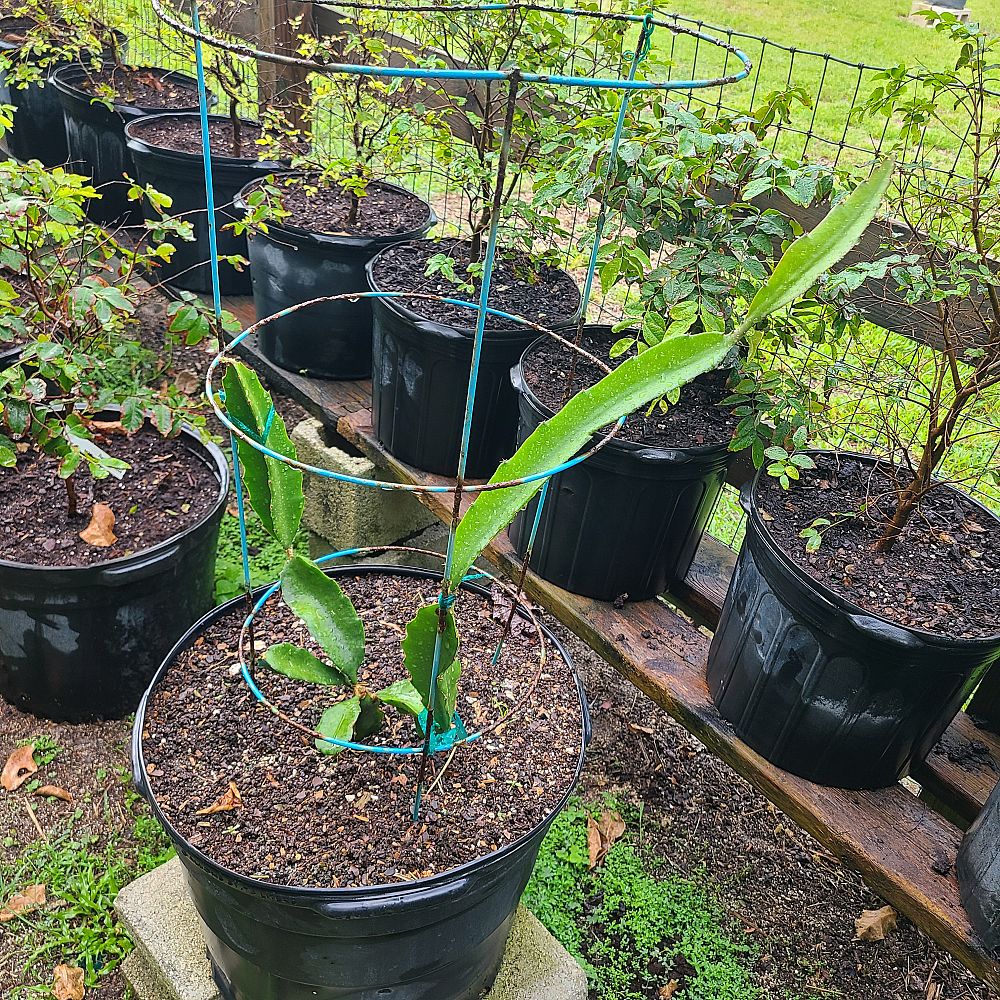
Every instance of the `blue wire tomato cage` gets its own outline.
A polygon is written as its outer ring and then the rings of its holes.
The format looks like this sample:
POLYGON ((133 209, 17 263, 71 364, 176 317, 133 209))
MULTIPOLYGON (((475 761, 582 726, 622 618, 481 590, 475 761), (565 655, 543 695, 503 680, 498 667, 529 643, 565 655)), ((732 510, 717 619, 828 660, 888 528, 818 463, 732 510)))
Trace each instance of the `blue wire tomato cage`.
MULTIPOLYGON (((206 392, 216 414, 230 432, 245 588, 249 597, 251 586, 245 503, 237 446, 237 438, 267 456, 320 477, 367 488, 424 493, 471 493, 543 481, 524 564, 528 562, 551 477, 584 461, 616 434, 629 414, 622 414, 613 428, 583 453, 553 468, 505 483, 467 484, 465 478, 475 396, 487 317, 508 319, 559 339, 551 330, 488 306, 497 248, 499 213, 494 211, 489 229, 478 303, 440 296, 388 291, 338 295, 313 299, 256 322, 231 341, 212 362, 206 377, 206 392), (477 313, 455 485, 424 485, 377 481, 320 468, 274 452, 246 428, 240 426, 226 413, 224 397, 211 386, 217 369, 242 342, 267 323, 319 302, 364 298, 436 299, 477 313)), ((356 10, 456 16, 479 13, 529 11, 636 26, 639 31, 635 50, 622 52, 629 69, 618 79, 521 71, 517 66, 502 68, 428 68, 316 63, 295 57, 266 51, 203 33, 198 0, 190 0, 190 25, 183 22, 159 0, 150 0, 156 15, 173 29, 193 39, 200 101, 200 117, 208 222, 213 302, 217 320, 222 314, 217 247, 217 229, 209 125, 209 102, 204 63, 204 44, 246 57, 304 69, 312 73, 440 81, 507 82, 507 114, 501 138, 497 175, 500 185, 510 156, 512 111, 521 87, 536 85, 621 92, 621 100, 607 158, 607 171, 613 169, 624 132, 630 97, 637 92, 691 91, 727 85, 748 78, 752 67, 750 58, 737 47, 701 31, 645 14, 598 11, 529 2, 430 5, 368 2, 345 0, 336 6, 356 10), (709 79, 653 80, 636 78, 639 67, 648 55, 655 28, 690 36, 734 55, 742 67, 737 72, 709 79)), ((413 809, 414 820, 419 815, 427 761, 432 754, 480 739, 486 730, 470 734, 456 728, 442 739, 428 720, 422 746, 376 746, 307 733, 343 749, 377 754, 422 755, 413 809)), ((240 641, 242 677, 257 700, 299 729, 306 728, 282 715, 256 683, 243 652, 243 638, 267 602, 281 587, 276 582, 257 600, 244 623, 240 641)), ((606 223, 606 206, 600 205, 582 296, 582 318, 586 318, 606 223)), ((448 537, 444 564, 438 607, 442 617, 458 596, 446 589, 453 562, 457 517, 448 524, 448 537)), ((398 547, 381 546, 340 550, 316 560, 319 566, 335 560, 398 547)), ((441 664, 441 630, 436 637, 429 687, 432 705, 441 664)), ((545 644, 539 629, 541 659, 544 663, 545 644)), ((519 607, 538 628, 532 611, 519 607)), ((519 605, 520 584, 513 594, 516 609, 519 605)))

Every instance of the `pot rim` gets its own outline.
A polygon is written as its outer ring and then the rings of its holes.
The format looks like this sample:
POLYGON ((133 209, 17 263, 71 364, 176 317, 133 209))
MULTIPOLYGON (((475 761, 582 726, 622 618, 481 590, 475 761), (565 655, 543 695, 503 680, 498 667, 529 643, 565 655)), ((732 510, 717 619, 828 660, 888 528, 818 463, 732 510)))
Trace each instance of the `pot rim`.
MULTIPOLYGON (((738 454, 729 450, 729 442, 713 445, 704 445, 688 447, 668 447, 624 440, 614 437, 604 447, 634 453, 638 457, 646 456, 651 460, 681 462, 693 458, 704 458, 713 457, 717 454, 727 456, 738 454)), ((517 363, 511 370, 511 381, 516 392, 523 395, 546 419, 552 418, 556 412, 541 401, 528 384, 524 376, 524 362, 530 353, 548 339, 542 334, 526 347, 517 363)), ((611 329, 611 324, 586 323, 583 329, 611 329)), ((557 326, 556 333, 561 330, 557 326)))
MULTIPOLYGON (((322 247, 352 246, 361 249, 374 246, 381 250, 384 243, 408 242, 420 238, 439 221, 433 207, 416 193, 389 181, 371 181, 370 187, 376 186, 383 189, 405 194, 417 199, 427 210, 427 220, 418 228, 402 233, 366 236, 360 235, 339 235, 307 229, 282 221, 267 222, 269 230, 302 242, 322 247)), ((248 207, 246 197, 252 189, 262 183, 262 178, 255 178, 242 187, 233 200, 234 207, 240 211, 246 211, 248 207)), ((301 177, 306 176, 311 172, 303 170, 284 170, 275 172, 275 178, 301 177)))
MULTIPOLYGON (((166 118, 181 119, 200 119, 199 111, 170 111, 143 116, 125 124, 125 134, 130 148, 135 152, 149 153, 154 152, 163 158, 188 163, 194 161, 200 164, 204 161, 201 152, 193 153, 160 145, 142 137, 141 129, 166 118)), ((254 167, 272 172, 286 169, 288 165, 287 161, 263 160, 247 157, 237 157, 212 153, 210 158, 213 164, 224 166, 254 167)), ((208 114, 209 122, 218 122, 227 123, 231 120, 228 115, 208 114)), ((260 126, 259 122, 241 118, 241 124, 249 126, 260 126)))
MULTIPOLYGON (((757 498, 757 485, 766 470, 762 466, 752 479, 741 488, 740 502, 767 553, 800 584, 810 591, 813 597, 830 605, 834 611, 851 616, 859 616, 875 620, 889 629, 907 633, 917 637, 926 645, 945 649, 991 647, 1000 642, 1000 631, 991 636, 960 638, 900 624, 873 610, 867 609, 847 599, 811 576, 780 548, 768 529, 767 524, 761 516, 757 498)), ((896 464, 873 455, 836 449, 817 449, 805 449, 807 455, 831 455, 841 459, 850 459, 872 464, 896 464)), ((975 498, 948 484, 944 484, 946 488, 958 494, 976 506, 1000 528, 1000 517, 975 498)))
MULTIPOLYGON (((65 96, 91 103, 94 96, 79 88, 70 77, 78 77, 88 73, 88 66, 74 62, 55 67, 50 73, 48 80, 59 93, 65 96)), ((177 70, 170 70, 162 67, 143 65, 125 67, 133 71, 157 73, 160 80, 171 78, 180 79, 197 87, 197 79, 177 70)), ((140 104, 116 100, 112 102, 115 110, 140 112, 146 115, 163 113, 166 109, 154 108, 140 104)), ((190 108, 169 110, 183 113, 198 109, 198 98, 196 93, 195 102, 190 108)), ((209 101, 214 106, 218 102, 213 94, 209 94, 209 101)))
MULTIPOLYGON (((398 316, 423 330, 429 328, 436 331, 468 339, 475 338, 475 326, 464 327, 442 322, 420 314, 401 304, 405 295, 397 298, 384 298, 376 300, 398 316)), ((510 342, 516 338, 537 337, 539 332, 531 327, 525 326, 513 331, 491 330, 488 321, 483 334, 485 339, 510 342)), ((367 263, 366 272, 369 286, 372 291, 387 291, 378 285, 374 277, 374 267, 381 256, 400 244, 397 243, 384 248, 367 263)), ((557 329, 569 322, 573 322, 582 305, 582 294, 574 279, 565 269, 559 268, 563 273, 570 276, 577 294, 577 301, 574 316, 561 317, 558 323, 548 328, 557 329)), ((444 241, 421 239, 406 242, 444 243, 444 241)), ((474 315, 476 310, 469 310, 470 315, 474 315)))
MULTIPOLYGON (((574 661, 566 648, 544 623, 539 623, 544 637, 552 643, 569 668, 575 682, 581 710, 580 750, 574 776, 557 804, 543 820, 516 840, 498 850, 432 876, 404 882, 339 888, 292 886, 251 878, 231 871, 193 845, 179 833, 164 815, 146 778, 142 733, 147 709, 152 693, 175 659, 190 646, 203 630, 226 610, 245 603, 245 596, 237 596, 207 613, 184 634, 170 651, 154 675, 136 710, 131 742, 133 781, 146 799, 155 817, 173 841, 183 843, 185 850, 214 877, 252 892, 292 896, 303 902, 349 902, 374 897, 387 897, 417 894, 456 882, 485 866, 499 861, 520 849, 535 836, 538 829, 562 811, 578 784, 585 760, 585 753, 591 737, 591 721, 585 690, 574 661)), ((370 573, 437 578, 439 574, 421 568, 383 564, 348 564, 323 569, 328 575, 365 574, 370 573)), ((490 596, 486 588, 464 581, 461 588, 482 596, 490 596)), ((259 597, 271 584, 254 589, 253 596, 259 597)))
MULTIPOLYGON (((42 573, 82 574, 127 568, 132 564, 147 563, 151 556, 155 556, 176 544, 178 539, 192 534, 213 518, 221 506, 225 504, 228 497, 230 481, 229 464, 222 452, 212 440, 203 440, 194 428, 184 423, 179 438, 183 438, 191 445, 202 449, 206 454, 219 482, 219 491, 216 500, 201 517, 161 542, 128 555, 100 562, 59 566, 25 563, 0 558, 0 568, 7 570, 42 573)), ((108 406, 99 412, 120 415, 120 407, 108 406)))

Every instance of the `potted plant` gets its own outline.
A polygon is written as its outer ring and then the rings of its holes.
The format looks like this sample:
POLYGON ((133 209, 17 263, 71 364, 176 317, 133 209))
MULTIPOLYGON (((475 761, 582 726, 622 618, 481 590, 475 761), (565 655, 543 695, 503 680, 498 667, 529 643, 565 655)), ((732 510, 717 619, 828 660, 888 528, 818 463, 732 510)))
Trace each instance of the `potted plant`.
POLYGON ((171 222, 150 234, 154 248, 136 251, 84 219, 84 207, 96 193, 84 178, 39 164, 0 163, 5 210, 0 219, 0 260, 17 277, 0 280, 0 329, 19 338, 21 347, 0 372, 0 491, 7 524, 0 547, 0 695, 20 709, 60 721, 120 717, 132 711, 166 647, 212 603, 216 541, 227 494, 228 472, 222 453, 191 426, 199 422, 195 406, 176 388, 165 365, 174 341, 199 342, 211 329, 203 307, 192 297, 171 306, 166 344, 154 350, 140 342, 139 302, 154 292, 136 276, 171 254, 166 235, 185 237, 185 227, 171 222))
POLYGON ((843 787, 881 787, 893 783, 930 750, 989 665, 1000 656, 1000 631, 995 620, 996 569, 1000 564, 1000 526, 996 514, 948 481, 948 453, 978 430, 968 422, 1000 383, 1000 311, 996 288, 991 216, 999 205, 995 175, 999 137, 982 126, 996 80, 996 40, 943 14, 936 22, 960 47, 955 70, 920 75, 916 88, 903 69, 893 69, 880 77, 866 110, 901 124, 898 154, 905 165, 891 206, 909 228, 898 232, 888 249, 906 255, 891 272, 904 296, 938 318, 934 347, 893 374, 905 387, 894 393, 884 371, 879 373, 887 395, 874 415, 887 451, 879 457, 831 451, 812 453, 808 469, 793 455, 774 453, 778 465, 800 464, 801 473, 793 490, 768 468, 743 494, 748 531, 710 652, 708 678, 714 700, 741 738, 773 762, 811 780, 843 787), (911 162, 927 126, 937 121, 960 137, 970 127, 958 161, 969 167, 968 181, 959 184, 927 162, 911 162))
POLYGON ((63 111, 69 156, 73 169, 90 176, 101 197, 91 204, 88 211, 93 220, 102 223, 119 222, 137 225, 142 221, 142 207, 127 197, 136 169, 128 150, 124 129, 125 123, 143 116, 165 111, 193 111, 198 109, 197 81, 191 77, 176 71, 147 66, 130 66, 120 62, 99 60, 91 64, 74 63, 57 68, 50 77, 50 85, 56 91, 63 111))
POLYGON ((55 6, 45 0, 19 0, 0 20, 0 105, 13 106, 15 127, 4 139, 8 151, 22 161, 37 159, 50 168, 65 163, 68 153, 62 110, 56 94, 45 85, 50 71, 63 64, 87 64, 111 53, 123 54, 127 43, 124 35, 96 17, 92 5, 81 0, 64 0, 55 6))
MULTIPOLYGON (((524 87, 509 110, 507 84, 488 81, 466 91, 437 87, 425 118, 437 136, 427 149, 433 160, 446 165, 449 189, 458 194, 462 220, 459 235, 397 244, 381 252, 367 267, 372 291, 415 292, 478 302, 489 231, 494 222, 502 224, 488 306, 551 328, 578 317, 581 295, 571 275, 559 266, 564 256, 556 248, 567 236, 551 203, 543 204, 528 189, 543 160, 573 142, 573 131, 551 114, 556 93, 540 83, 524 87), (509 124, 510 152, 506 176, 498 177, 503 133, 509 124)), ((399 298, 373 300, 373 425, 380 442, 402 461, 433 474, 454 475, 457 469, 468 372, 472 356, 476 312, 447 302, 399 298)), ((549 15, 523 9, 456 18, 446 13, 397 18, 402 34, 419 38, 427 32, 436 45, 428 54, 445 67, 458 61, 477 67, 517 66, 522 69, 556 73, 559 65, 569 66, 584 48, 568 29, 557 44, 538 24, 549 15)), ((534 335, 532 329, 502 317, 490 316, 486 322, 466 473, 472 477, 486 476, 515 447, 516 403, 507 374, 534 335)), ((546 20, 550 32, 558 34, 563 23, 557 18, 546 20)))
MULTIPOLYGON (((251 59, 217 46, 206 46, 204 52, 206 78, 225 98, 227 115, 210 115, 209 130, 214 186, 217 245, 221 291, 225 295, 250 295, 251 281, 245 266, 248 249, 245 235, 233 232, 226 224, 240 218, 233 205, 238 192, 252 181, 287 167, 287 159, 264 159, 259 155, 265 130, 261 123, 242 118, 241 110, 248 100, 251 59)), ((172 199, 174 213, 193 222, 195 240, 178 248, 169 265, 159 271, 162 278, 176 288, 197 292, 211 291, 210 246, 200 115, 193 113, 166 113, 139 118, 125 125, 125 133, 140 184, 153 187, 172 199)), ((238 5, 208 2, 202 5, 202 17, 225 35, 231 19, 240 16, 238 5)), ((147 220, 159 217, 155 205, 143 204, 147 220)))
MULTIPOLYGON (((341 155, 322 155, 321 145, 306 141, 307 152, 292 159, 294 172, 252 183, 239 194, 235 206, 247 216, 234 230, 249 229, 249 255, 256 313, 259 319, 322 296, 367 290, 365 267, 383 248, 423 236, 437 221, 428 203, 392 181, 417 172, 413 164, 405 166, 419 124, 407 109, 414 81, 348 74, 320 75, 314 83, 307 121, 329 130, 331 113, 339 119, 343 143, 341 155)), ((372 312, 369 298, 321 303, 265 325, 258 340, 264 356, 284 368, 321 378, 357 379, 371 376, 372 312)), ((319 61, 413 64, 413 53, 391 42, 385 17, 359 11, 350 30, 313 44, 307 51, 319 61)))
MULTIPOLYGON (((477 557, 542 485, 534 476, 570 459, 599 429, 721 363, 745 332, 807 289, 850 248, 874 213, 888 176, 884 169, 787 254, 736 330, 672 337, 627 360, 544 422, 492 478, 506 487, 481 492, 459 522, 443 574, 362 565, 330 574, 291 552, 278 584, 259 595, 249 620, 242 600, 218 609, 193 628, 169 655, 138 710, 133 740, 133 766, 138 785, 174 842, 185 868, 220 988, 234 1000, 260 996, 434 990, 449 998, 486 994, 496 976, 511 920, 543 835, 574 784, 586 742, 586 705, 568 659, 513 595, 499 606, 466 578, 477 557), (280 587, 282 605, 268 607, 280 587)), ((285 427, 253 372, 227 358, 223 380, 225 410, 236 435, 244 485, 254 510, 278 542, 289 547, 302 515, 302 481, 285 427)))
MULTIPOLYGON (((519 400, 521 441, 579 387, 595 383, 611 365, 670 336, 711 329, 727 330, 761 285, 794 227, 779 211, 754 207, 755 196, 782 192, 801 205, 828 194, 833 178, 820 168, 790 163, 774 155, 767 144, 770 113, 791 95, 778 94, 761 103, 760 119, 696 113, 669 103, 656 114, 641 106, 614 163, 607 163, 614 120, 591 116, 595 139, 578 143, 576 159, 558 161, 548 182, 588 193, 595 187, 581 179, 602 177, 597 189, 608 211, 607 229, 616 235, 602 242, 596 264, 606 305, 624 312, 620 323, 567 328, 561 341, 542 336, 528 348, 510 374, 519 400)), ((531 545, 530 567, 544 578, 572 592, 607 601, 652 599, 685 578, 725 480, 734 452, 746 451, 759 466, 766 447, 786 445, 803 435, 815 402, 813 386, 741 352, 723 367, 693 380, 680 394, 634 414, 598 455, 552 479, 536 528, 536 500, 512 524, 509 537, 522 557, 531 545), (608 511, 617 511, 618 531, 607 532, 608 511)), ((815 298, 756 334, 792 346, 808 320, 811 341, 839 335, 845 319, 842 302, 817 306, 815 298)))

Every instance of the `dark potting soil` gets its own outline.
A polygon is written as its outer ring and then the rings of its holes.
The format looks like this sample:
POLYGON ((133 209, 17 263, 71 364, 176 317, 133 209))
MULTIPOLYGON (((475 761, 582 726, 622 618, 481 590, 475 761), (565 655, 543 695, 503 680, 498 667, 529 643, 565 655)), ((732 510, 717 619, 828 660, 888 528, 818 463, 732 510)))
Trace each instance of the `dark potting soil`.
MULTIPOLYGON (((151 146, 198 155, 202 153, 201 125, 199 119, 193 117, 180 119, 152 120, 135 133, 138 139, 151 146)), ((209 121, 209 137, 213 156, 234 157, 234 131, 231 121, 209 121)), ((262 127, 256 124, 243 123, 240 130, 240 158, 256 162, 259 149, 255 142, 262 136, 262 127)))
POLYGON ((0 535, 0 558, 16 562, 49 567, 99 564, 144 550, 171 538, 201 518, 216 503, 219 487, 214 471, 185 445, 182 439, 167 439, 146 427, 129 437, 121 433, 95 434, 95 442, 110 455, 128 462, 131 467, 120 481, 112 476, 100 481, 79 472, 73 479, 77 494, 78 516, 69 517, 66 484, 57 477, 58 460, 30 451, 19 453, 15 469, 0 469, 0 510, 4 511, 5 530, 0 535), (118 540, 109 547, 94 546, 82 540, 78 534, 88 527, 95 503, 108 504, 115 516, 113 531, 118 540))
POLYGON ((1000 524, 958 491, 941 486, 928 495, 890 552, 881 554, 873 549, 882 532, 883 518, 892 513, 897 490, 908 483, 909 475, 886 465, 875 466, 851 458, 817 455, 817 469, 803 471, 801 481, 785 492, 774 479, 762 475, 757 490, 757 505, 776 544, 813 578, 865 610, 881 615, 897 624, 956 638, 992 637, 1000 634, 996 613, 1000 603, 1000 524), (836 524, 824 533, 820 550, 810 555, 798 533, 819 518, 827 518, 836 524), (856 512, 868 504, 862 516, 844 517, 842 512, 856 512))
MULTIPOLYGON (((575 316, 580 304, 580 292, 571 276, 561 269, 545 265, 536 268, 525 254, 515 251, 507 251, 498 255, 493 274, 488 306, 548 327, 564 323, 575 316)), ((373 273, 378 290, 435 294, 477 303, 481 284, 475 280, 473 292, 459 290, 440 274, 426 276, 427 261, 434 255, 444 253, 456 260, 455 273, 463 278, 469 259, 469 245, 461 241, 410 241, 390 248, 378 256, 373 273)), ((422 317, 462 329, 474 329, 476 322, 476 310, 431 300, 403 300, 405 307, 422 317)), ((490 315, 486 327, 491 331, 531 331, 528 326, 490 315)))
MULTIPOLYGON (((188 841, 233 872, 273 883, 302 886, 339 887, 393 883, 443 872, 495 851, 532 830, 554 810, 571 783, 578 762, 581 738, 581 713, 573 675, 554 647, 547 644, 544 671, 530 700, 509 722, 473 743, 434 757, 435 785, 426 793, 419 825, 410 819, 420 755, 392 756, 345 751, 333 757, 320 754, 299 732, 256 702, 238 672, 238 641, 243 607, 210 627, 174 662, 153 693, 142 734, 147 773, 156 799, 167 818, 188 841), (242 807, 198 817, 228 790, 232 781, 240 791, 242 807)), ((528 688, 539 667, 538 637, 533 627, 519 618, 497 667, 491 661, 510 603, 465 593, 455 605, 463 668, 457 707, 470 733, 493 725, 528 688)), ((366 623, 366 659, 359 680, 373 690, 406 676, 399 643, 413 611, 437 598, 433 580, 376 574, 337 578, 366 623)), ((325 708, 349 692, 287 679, 260 664, 255 677, 267 697, 293 719, 313 729, 325 708)), ((281 641, 311 642, 295 617, 279 601, 271 601, 260 616, 256 639, 259 649, 281 641)), ((385 727, 371 739, 384 744, 419 745, 413 719, 387 708, 385 727)))
MULTIPOLYGON (((718 405, 728 394, 729 372, 717 370, 701 376, 682 388, 678 402, 662 412, 658 406, 647 416, 647 407, 632 414, 619 432, 618 439, 648 445, 669 448, 684 448, 723 445, 731 439, 739 420, 730 408, 718 405)), ((525 381, 540 401, 555 412, 575 393, 596 383, 605 373, 598 365, 555 340, 548 339, 530 351, 524 373, 525 381)), ((608 352, 618 335, 603 339, 585 331, 579 346, 611 367, 615 367, 626 358, 608 360, 608 352)))
POLYGON ((154 68, 110 67, 91 72, 77 84, 79 89, 98 96, 104 96, 110 89, 116 103, 143 108, 164 110, 189 109, 198 105, 198 92, 196 84, 172 76, 168 71, 154 68))

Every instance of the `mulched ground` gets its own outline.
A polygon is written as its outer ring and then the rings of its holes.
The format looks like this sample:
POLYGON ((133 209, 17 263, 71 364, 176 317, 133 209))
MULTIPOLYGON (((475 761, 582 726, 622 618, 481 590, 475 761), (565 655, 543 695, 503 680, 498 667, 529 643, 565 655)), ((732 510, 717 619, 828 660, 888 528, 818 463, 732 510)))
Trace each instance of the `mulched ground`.
MULTIPOLYGON (((572 320, 580 308, 580 293, 573 278, 563 270, 545 265, 534 268, 525 255, 513 251, 497 257, 490 288, 489 307, 521 317, 543 326, 553 327, 572 320)), ((456 276, 465 283, 469 254, 469 244, 454 240, 404 242, 379 254, 372 272, 377 290, 427 293, 478 303, 481 281, 469 278, 473 291, 458 289, 438 272, 429 278, 425 274, 430 257, 444 253, 454 259, 456 276)), ((477 311, 443 302, 403 299, 405 307, 422 317, 462 329, 474 329, 477 311)), ((486 324, 489 331, 524 331, 528 328, 511 320, 490 316, 486 324)))
POLYGON ((145 67, 138 68, 110 66, 91 72, 77 84, 79 89, 102 97, 109 88, 114 94, 115 103, 153 110, 189 110, 198 107, 198 92, 196 83, 178 77, 175 73, 157 68, 145 67))
POLYGON ((1000 604, 1000 522, 958 492, 943 487, 929 493, 890 553, 879 553, 872 548, 881 535, 885 516, 892 512, 897 489, 907 484, 904 476, 897 485, 887 468, 849 459, 821 456, 816 469, 803 472, 801 483, 784 492, 775 481, 762 476, 758 506, 766 515, 767 528, 782 549, 811 576, 859 606, 905 626, 961 638, 998 636, 997 608, 1000 604), (821 517, 834 521, 817 552, 808 554, 799 532, 821 517))
POLYGON ((7 528, 0 537, 0 557, 32 565, 57 566, 91 565, 122 557, 166 541, 205 515, 217 501, 219 482, 212 469, 184 438, 165 439, 148 425, 134 435, 96 433, 95 442, 110 455, 127 462, 131 467, 120 480, 110 476, 100 481, 84 473, 74 477, 78 513, 71 515, 65 481, 58 478, 58 459, 31 451, 19 454, 16 469, 0 469, 0 504, 7 528), (89 544, 79 537, 90 522, 93 504, 109 505, 114 515, 113 532, 118 541, 106 548, 89 544))
MULTIPOLYGON (((455 606, 463 671, 458 709, 469 732, 487 731, 482 740, 436 759, 441 769, 436 786, 425 796, 421 827, 414 827, 409 816, 420 757, 346 753, 331 757, 318 754, 298 732, 256 703, 235 666, 243 608, 216 624, 199 644, 182 654, 157 688, 143 731, 147 775, 165 815, 185 837, 216 861, 241 874, 281 884, 334 887, 384 884, 442 872, 518 840, 551 813, 569 789, 578 764, 581 734, 579 701, 569 668, 550 644, 535 693, 507 724, 502 713, 526 695, 540 667, 537 633, 519 618, 498 665, 490 662, 508 614, 509 602, 466 595, 455 606), (204 817, 197 814, 221 797, 233 782, 242 795, 242 807, 204 817)), ((366 659, 358 679, 368 690, 378 690, 405 676, 400 640, 412 613, 435 600, 436 587, 427 579, 370 575, 337 578, 365 621, 366 659)), ((349 690, 289 680, 261 664, 255 678, 269 699, 298 723, 314 729, 325 708, 351 694, 349 690)), ((275 600, 261 617, 255 640, 260 648, 291 641, 323 654, 285 606, 275 600)), ((387 708, 385 728, 368 742, 386 746, 419 746, 411 717, 387 708)))
POLYGON ((345 189, 333 183, 318 186, 315 181, 296 178, 277 178, 274 185, 280 192, 280 206, 290 213, 280 224, 314 233, 368 237, 412 233, 427 225, 430 215, 429 206, 414 194, 375 182, 369 185, 359 201, 356 221, 349 222, 352 198, 345 189))
MULTIPOLYGON (((729 394, 727 371, 716 370, 701 376, 684 387, 676 404, 669 405, 665 413, 657 406, 649 414, 645 408, 631 415, 619 432, 617 439, 667 448, 704 447, 725 444, 731 439, 739 418, 734 415, 732 408, 717 405, 729 394)), ((534 347, 526 360, 525 381, 541 402, 555 412, 576 392, 593 385, 606 374, 600 367, 557 341, 549 339, 534 347)), ((579 342, 581 348, 611 367, 616 367, 630 354, 611 361, 608 355, 610 347, 622 334, 601 334, 588 328, 579 342)))

